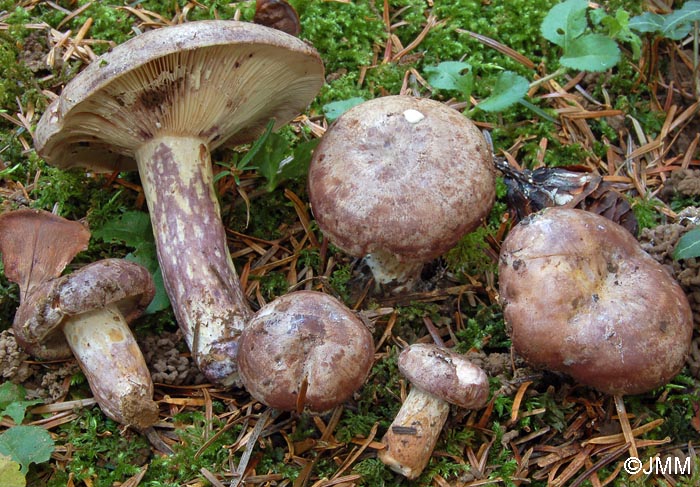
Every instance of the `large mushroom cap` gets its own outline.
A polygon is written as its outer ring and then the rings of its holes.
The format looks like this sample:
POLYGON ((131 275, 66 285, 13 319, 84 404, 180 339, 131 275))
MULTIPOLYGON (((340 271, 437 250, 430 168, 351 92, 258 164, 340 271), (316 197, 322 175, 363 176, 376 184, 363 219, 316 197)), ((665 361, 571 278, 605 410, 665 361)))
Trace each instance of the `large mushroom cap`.
POLYGON ((449 403, 467 409, 478 409, 484 406, 488 400, 489 390, 488 378, 485 372, 462 355, 450 350, 430 344, 413 344, 403 350, 399 356, 398 363, 400 372, 410 381, 412 385, 449 403))
POLYGON ((478 128, 461 113, 437 101, 406 96, 388 96, 367 101, 347 111, 330 127, 314 153, 309 172, 309 195, 314 215, 321 229, 335 245, 354 256, 378 253, 391 254, 400 261, 427 261, 440 255, 453 247, 464 234, 475 228, 491 209, 495 196, 495 178, 491 152, 478 128))
POLYGON ((239 369, 245 387, 254 398, 271 407, 284 410, 307 409, 318 412, 326 411, 345 401, 364 383, 373 361, 374 351, 372 336, 364 324, 337 299, 322 293, 310 291, 298 291, 280 297, 259 310, 242 333, 239 344, 239 369))
POLYGON ((311 102, 323 83, 323 65, 316 51, 299 39, 274 29, 251 23, 219 20, 191 22, 146 32, 118 46, 92 63, 65 87, 60 97, 52 103, 36 127, 35 144, 38 153, 50 163, 60 167, 87 167, 108 172, 135 169, 134 151, 157 133, 165 133, 201 137, 211 148, 248 142, 258 136, 272 117, 278 127, 292 119, 311 102))
POLYGON ((662 266, 642 250, 639 244, 627 230, 602 216, 581 210, 560 208, 550 208, 524 220, 512 229, 502 245, 499 268, 499 288, 506 321, 510 328, 514 349, 532 365, 568 374, 581 383, 611 394, 637 394, 658 387, 669 381, 682 368, 690 346, 693 327, 692 315, 687 298, 680 287, 662 266))

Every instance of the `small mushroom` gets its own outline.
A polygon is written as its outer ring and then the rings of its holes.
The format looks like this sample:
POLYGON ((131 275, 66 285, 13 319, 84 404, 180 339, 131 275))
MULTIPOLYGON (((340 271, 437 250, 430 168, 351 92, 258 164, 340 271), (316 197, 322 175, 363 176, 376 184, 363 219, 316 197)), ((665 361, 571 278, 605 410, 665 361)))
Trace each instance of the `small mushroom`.
POLYGON ((83 167, 110 173, 138 168, 151 217, 165 287, 178 322, 197 365, 211 382, 227 387, 239 383, 236 362, 238 336, 252 313, 244 296, 227 245, 227 239, 214 186, 210 150, 249 142, 262 133, 271 118, 277 128, 292 119, 311 102, 323 84, 323 65, 316 51, 304 42, 280 31, 248 22, 226 21, 198 21, 144 32, 97 59, 71 81, 38 122, 34 140, 37 151, 48 163, 64 168, 83 167))
POLYGON ((583 384, 613 395, 639 394, 659 387, 674 377, 682 368, 690 348, 693 329, 693 320, 687 297, 665 268, 644 252, 635 238, 623 227, 597 214, 575 209, 551 208, 526 218, 511 230, 502 245, 499 268, 499 285, 500 297, 515 351, 533 366, 567 374, 583 384))
POLYGON ((372 335, 360 319, 336 299, 323 293, 311 291, 297 291, 278 298, 261 308, 252 319, 240 337, 239 367, 242 380, 251 396, 270 407, 283 410, 323 412, 343 403, 362 385, 368 374, 373 361, 374 351, 372 335))
POLYGON ((107 259, 90 264, 68 275, 60 274, 78 252, 86 248, 91 234, 80 224, 43 211, 19 210, 0 215, 0 248, 7 278, 19 284, 21 302, 13 323, 16 340, 28 353, 40 359, 49 360, 67 358, 74 355, 85 375, 98 404, 104 413, 115 421, 141 429, 146 429, 158 420, 158 408, 153 399, 153 385, 147 366, 127 323, 140 315, 154 296, 154 285, 149 272, 140 265, 122 259, 107 259))
POLYGON ((477 227, 490 210, 495 198, 495 173, 490 149, 479 129, 462 114, 440 102, 408 96, 387 96, 362 103, 348 110, 331 125, 313 154, 308 177, 309 197, 314 215, 322 232, 336 246, 355 257, 365 257, 377 283, 410 283, 417 278, 424 263, 441 255, 454 246, 462 236, 477 227))
POLYGON ((431 344, 414 344, 405 348, 399 356, 398 362, 399 370, 411 383, 412 387, 394 420, 382 440, 386 448, 378 452, 379 459, 392 469, 410 479, 416 479, 427 465, 449 412, 449 405, 453 404, 466 409, 478 409, 484 406, 488 399, 489 391, 488 378, 484 371, 456 352, 431 344))

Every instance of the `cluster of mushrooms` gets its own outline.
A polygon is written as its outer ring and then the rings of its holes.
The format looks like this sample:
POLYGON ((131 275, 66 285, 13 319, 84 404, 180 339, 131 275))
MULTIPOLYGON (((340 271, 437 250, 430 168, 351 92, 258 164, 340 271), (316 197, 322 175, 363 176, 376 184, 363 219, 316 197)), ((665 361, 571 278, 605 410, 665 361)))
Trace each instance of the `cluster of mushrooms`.
MULTIPOLYGON (((197 365, 211 383, 221 387, 244 386, 257 401, 282 410, 324 412, 347 400, 365 382, 374 358, 373 338, 364 323, 338 300, 320 292, 294 291, 253 312, 244 296, 228 248, 213 179, 210 152, 217 148, 251 142, 273 118, 278 128, 304 110, 323 85, 324 67, 315 49, 293 36, 265 26, 235 21, 201 21, 145 32, 94 61, 68 84, 40 120, 35 135, 36 150, 47 162, 63 168, 83 167, 100 173, 138 169, 151 218, 165 286, 183 335, 197 365)), ((686 297, 664 268, 643 252, 631 234, 605 218, 579 210, 554 207, 526 219, 513 228, 503 244, 500 259, 500 294, 515 350, 531 364, 567 374, 585 384, 614 395, 641 393, 665 383, 681 369, 690 345, 692 318, 686 297)), ((312 156, 308 187, 311 207, 322 233, 341 250, 366 260, 377 283, 393 285, 398 293, 418 282, 422 265, 444 253, 485 220, 495 200, 495 170, 490 148, 476 126, 462 114, 436 101, 405 96, 388 96, 356 105, 331 125, 312 156)), ((63 275, 64 268, 89 241, 89 232, 81 225, 42 211, 21 210, 0 215, 0 247, 8 278, 20 284, 21 304, 14 322, 15 335, 27 351, 42 359, 76 356, 102 409, 109 417, 144 431, 159 418, 151 378, 128 326, 153 297, 153 283, 146 270, 131 262, 111 258, 63 275), (26 242, 33 242, 33 255, 27 256, 26 242)), ((414 344, 400 352, 399 369, 414 385, 384 439, 379 458, 407 478, 417 478, 428 461, 452 404, 473 410, 485 406, 489 395, 487 374, 459 354, 440 345, 414 344)))

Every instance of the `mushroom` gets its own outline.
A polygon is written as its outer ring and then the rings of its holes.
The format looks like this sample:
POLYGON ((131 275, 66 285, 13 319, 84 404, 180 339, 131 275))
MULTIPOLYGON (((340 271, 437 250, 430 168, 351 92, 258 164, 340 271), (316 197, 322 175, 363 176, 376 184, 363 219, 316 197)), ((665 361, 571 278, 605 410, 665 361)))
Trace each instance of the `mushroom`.
POLYGON ((643 393, 666 383, 681 370, 690 348, 693 328, 692 314, 685 294, 664 267, 647 254, 633 236, 621 226, 597 214, 575 209, 551 208, 524 219, 511 230, 502 245, 499 266, 499 290, 505 318, 510 331, 514 349, 531 365, 567 374, 579 382, 609 394, 620 395, 643 393))
POLYGON ((405 348, 400 354, 398 360, 399 371, 413 384, 410 391, 382 441, 386 448, 378 452, 379 459, 393 470, 410 479, 416 479, 425 468, 431 456, 448 415, 450 403, 466 409, 478 409, 484 406, 488 400, 489 390, 488 378, 484 371, 456 352, 433 344, 414 344, 405 348))
POLYGON ((17 341, 30 354, 42 360, 64 359, 74 355, 85 375, 97 402, 104 413, 113 420, 143 430, 156 423, 159 409, 153 399, 153 384, 146 364, 128 323, 140 315, 154 296, 154 285, 148 270, 135 263, 120 259, 108 259, 89 264, 68 275, 60 274, 78 252, 86 248, 90 235, 83 225, 44 211, 18 210, 0 215, 0 248, 7 278, 20 286, 20 306, 15 316, 13 327, 17 341))
POLYGON ((178 322, 197 364, 211 382, 228 387, 239 383, 236 365, 237 338, 251 314, 228 250, 226 236, 214 187, 210 151, 216 148, 249 142, 260 135, 271 118, 277 128, 291 119, 311 102, 323 83, 323 65, 316 51, 301 40, 277 30, 252 23, 232 21, 197 21, 145 32, 97 59, 71 81, 40 119, 35 134, 36 151, 49 163, 63 168, 86 167, 96 171, 116 172, 138 168, 151 217, 165 286, 178 322))
POLYGON ((309 197, 314 215, 322 232, 336 246, 354 257, 365 257, 378 285, 394 282, 409 285, 419 274, 424 263, 441 255, 454 246, 463 235, 476 228, 492 207, 495 197, 495 173, 490 149, 478 128, 462 114, 440 102, 408 96, 388 96, 367 101, 348 110, 330 126, 313 155, 308 176, 309 197))
POLYGON ((264 306, 257 312, 241 335, 239 346, 239 368, 244 385, 252 397, 270 407, 283 410, 323 412, 343 403, 362 385, 368 374, 373 361, 374 351, 372 335, 360 319, 336 299, 323 293, 312 291, 296 291, 278 298, 264 306))

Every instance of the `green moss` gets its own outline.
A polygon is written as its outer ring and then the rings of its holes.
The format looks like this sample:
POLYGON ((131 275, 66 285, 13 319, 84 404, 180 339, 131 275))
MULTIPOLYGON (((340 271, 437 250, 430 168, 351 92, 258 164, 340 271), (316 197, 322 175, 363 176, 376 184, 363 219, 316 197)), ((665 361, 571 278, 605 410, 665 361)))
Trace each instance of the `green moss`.
POLYGON ((44 99, 39 94, 39 89, 33 74, 24 63, 20 61, 21 40, 5 32, 0 31, 0 70, 4 74, 0 78, 0 110, 5 110, 13 114, 18 111, 17 98, 25 106, 31 102, 40 109, 44 104, 38 101, 44 99))
POLYGON ((218 436, 205 450, 199 451, 202 446, 212 433, 223 427, 224 423, 215 417, 210 425, 206 420, 203 412, 199 411, 177 414, 174 419, 177 426, 175 430, 181 441, 173 446, 173 455, 154 457, 141 484, 145 487, 179 487, 190 480, 201 478, 200 469, 204 467, 213 472, 228 470, 230 455, 229 449, 225 446, 235 443, 241 429, 241 425, 236 425, 218 436))
POLYGON ((285 275, 280 272, 271 272, 261 276, 251 276, 251 279, 259 281, 261 292, 264 298, 268 302, 287 293, 289 289, 289 284, 285 275))
POLYGON ((489 306, 480 306, 472 312, 472 315, 466 320, 464 328, 456 331, 456 335, 459 342, 456 349, 461 352, 465 352, 471 349, 475 349, 480 350, 486 348, 490 350, 505 349, 510 348, 510 340, 507 334, 505 323, 500 307, 495 305, 489 306))
MULTIPOLYGON (((111 487, 116 482, 123 482, 140 471, 138 467, 150 458, 150 446, 144 436, 131 432, 121 433, 117 423, 106 418, 98 407, 82 410, 78 419, 60 427, 58 443, 62 440, 71 445, 71 461, 66 464, 66 471, 73 476, 75 482, 88 482, 96 487, 111 487)), ((61 485, 62 476, 57 476, 49 483, 49 487, 61 485)))
POLYGON ((326 66, 327 73, 332 73, 342 69, 350 71, 356 70, 361 66, 371 65, 374 43, 384 43, 386 39, 385 29, 380 15, 371 2, 355 2, 349 3, 327 2, 310 2, 303 10, 303 16, 301 20, 303 36, 309 40, 321 54, 326 66))

